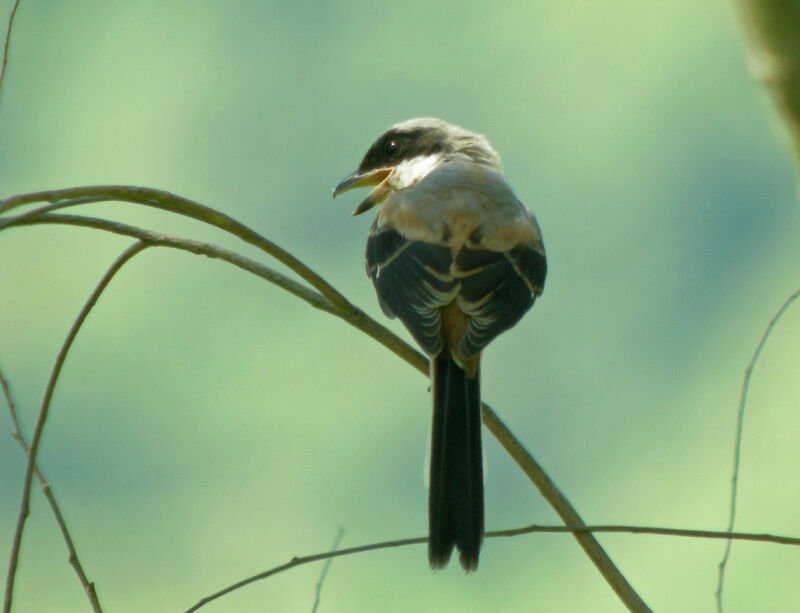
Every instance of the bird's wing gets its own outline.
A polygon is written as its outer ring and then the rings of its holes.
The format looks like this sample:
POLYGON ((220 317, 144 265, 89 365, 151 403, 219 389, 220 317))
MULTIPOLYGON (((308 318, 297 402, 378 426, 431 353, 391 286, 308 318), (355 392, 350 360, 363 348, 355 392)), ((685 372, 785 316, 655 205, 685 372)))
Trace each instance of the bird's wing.
POLYGON ((507 251, 499 252, 464 246, 458 253, 455 260, 455 266, 461 279, 460 289, 457 299, 457 305, 468 317, 465 333, 459 344, 459 354, 467 359, 480 351, 499 334, 515 325, 530 307, 541 292, 546 272, 545 254, 531 246, 521 244, 507 251))
POLYGON ((450 274, 452 259, 451 251, 448 247, 404 238, 395 228, 389 228, 371 232, 367 242, 366 262, 368 275, 372 278, 383 312, 390 317, 399 317, 422 348, 430 355, 437 355, 442 348, 440 308, 453 301, 459 289, 459 281, 450 274))

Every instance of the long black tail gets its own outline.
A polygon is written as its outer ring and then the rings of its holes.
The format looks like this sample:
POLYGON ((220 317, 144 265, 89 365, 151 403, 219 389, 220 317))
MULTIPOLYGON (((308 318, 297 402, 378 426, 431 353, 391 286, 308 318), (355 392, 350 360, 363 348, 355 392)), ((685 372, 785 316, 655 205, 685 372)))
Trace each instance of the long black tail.
POLYGON ((479 372, 472 378, 448 355, 441 355, 433 359, 432 382, 433 408, 432 448, 429 499, 429 560, 432 568, 437 569, 447 565, 454 547, 459 549, 461 566, 468 571, 477 569, 484 526, 479 372))

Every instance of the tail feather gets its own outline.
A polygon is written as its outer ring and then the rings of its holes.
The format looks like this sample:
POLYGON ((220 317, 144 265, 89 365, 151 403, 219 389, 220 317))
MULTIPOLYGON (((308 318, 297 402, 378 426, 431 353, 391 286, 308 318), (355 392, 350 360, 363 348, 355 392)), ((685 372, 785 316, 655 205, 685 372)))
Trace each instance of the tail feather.
POLYGON ((467 571, 476 570, 483 534, 483 486, 481 444, 480 397, 479 374, 472 378, 448 355, 441 355, 433 359, 432 381, 433 395, 433 426, 429 505, 429 560, 432 568, 442 568, 448 564, 454 546, 459 550, 461 566, 467 571))

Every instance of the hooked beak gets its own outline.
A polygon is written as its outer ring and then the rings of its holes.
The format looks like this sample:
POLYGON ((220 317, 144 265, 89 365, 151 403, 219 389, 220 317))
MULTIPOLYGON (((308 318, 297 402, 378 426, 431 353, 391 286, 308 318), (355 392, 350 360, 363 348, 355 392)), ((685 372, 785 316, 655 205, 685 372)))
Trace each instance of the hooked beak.
POLYGON ((350 190, 363 187, 376 186, 351 214, 353 217, 369 210, 384 200, 391 190, 386 181, 392 173, 392 168, 379 168, 365 171, 355 171, 343 179, 336 187, 333 191, 333 197, 335 198, 340 194, 350 190))

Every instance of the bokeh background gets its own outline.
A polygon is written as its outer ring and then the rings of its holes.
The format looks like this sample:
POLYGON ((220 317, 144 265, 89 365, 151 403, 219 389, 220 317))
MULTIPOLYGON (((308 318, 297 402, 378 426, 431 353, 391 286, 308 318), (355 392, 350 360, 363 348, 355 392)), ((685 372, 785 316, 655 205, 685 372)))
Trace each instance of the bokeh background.
MULTIPOLYGON (((493 344, 484 361, 484 394, 589 522, 717 529, 726 528, 736 412, 743 372, 767 323, 798 282, 799 222, 795 180, 760 90, 748 76, 732 10, 726 1, 490 2, 273 2, 82 0, 68 3, 22 0, 0 110, 0 197, 44 189, 104 183, 138 184, 169 190, 225 211, 292 251, 378 320, 383 320, 362 265, 369 216, 349 218, 362 193, 331 202, 331 189, 387 126, 416 115, 438 116, 488 135, 503 157, 506 177, 541 222, 551 266, 544 295, 524 321, 493 344)), ((112 283, 82 330, 61 374, 39 460, 62 505, 86 569, 109 612, 180 611, 223 586, 292 558, 328 549, 341 525, 344 547, 426 533, 424 474, 430 402, 424 378, 363 334, 229 265, 177 252, 153 249, 134 259, 112 283)), ((479 571, 466 577, 457 564, 433 574, 422 545, 335 560, 323 588, 320 612, 619 611, 623 607, 569 535, 534 535, 486 542, 479 571)), ((53 360, 70 324, 102 273, 130 241, 89 230, 39 226, 0 233, 0 365, 9 379, 29 437, 53 360)), ((754 372, 745 420, 737 530, 800 535, 799 307, 780 321, 754 372)), ((713 611, 721 541, 601 534, 600 540, 646 602, 657 611, 713 611)), ((67 613, 89 610, 46 503, 37 488, 24 540, 14 611, 67 613)), ((795 611, 800 594, 800 555, 794 547, 736 543, 725 587, 726 612, 795 611)), ((487 433, 487 529, 557 522, 556 516, 487 433)), ((321 566, 311 564, 261 582, 205 607, 211 611, 310 611, 321 566)), ((24 471, 23 455, 9 435, 0 436, 0 559, 7 561, 24 471)), ((106 203, 83 211, 256 253, 220 233, 160 212, 106 203)), ((0 431, 12 428, 4 407, 0 431)))

